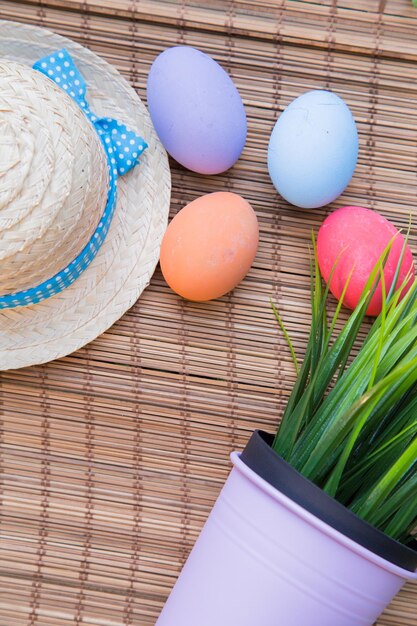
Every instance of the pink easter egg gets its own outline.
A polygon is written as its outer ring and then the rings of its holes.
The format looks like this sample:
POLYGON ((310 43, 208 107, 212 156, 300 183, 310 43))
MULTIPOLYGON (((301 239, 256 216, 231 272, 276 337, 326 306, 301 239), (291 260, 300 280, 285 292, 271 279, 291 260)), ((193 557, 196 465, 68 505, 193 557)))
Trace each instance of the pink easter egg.
MULTIPOLYGON (((404 237, 391 222, 375 211, 357 206, 345 206, 335 211, 326 218, 319 231, 317 241, 317 250, 319 267, 324 280, 328 282, 333 266, 335 268, 330 285, 330 290, 336 298, 340 299, 349 274, 353 270, 345 296, 343 304, 350 309, 354 309, 358 304, 364 287, 374 267, 387 245, 392 240, 392 247, 385 265, 384 272, 387 293, 391 287, 404 243, 404 237)), ((399 275, 398 286, 402 283, 410 271, 410 278, 404 288, 402 296, 407 292, 413 281, 415 272, 411 250, 407 244, 399 275)), ((367 315, 376 316, 380 313, 382 304, 382 287, 378 285, 367 310, 367 315)))

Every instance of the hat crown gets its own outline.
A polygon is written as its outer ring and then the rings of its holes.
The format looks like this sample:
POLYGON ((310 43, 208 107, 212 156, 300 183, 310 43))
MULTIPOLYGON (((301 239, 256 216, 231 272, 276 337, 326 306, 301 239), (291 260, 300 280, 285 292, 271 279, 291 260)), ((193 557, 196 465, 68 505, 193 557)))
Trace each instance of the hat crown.
POLYGON ((96 131, 77 104, 58 86, 39 72, 15 62, 0 59, 0 294, 12 293, 19 290, 32 288, 51 277, 64 268, 81 252, 96 228, 106 204, 109 183, 106 156, 96 131))

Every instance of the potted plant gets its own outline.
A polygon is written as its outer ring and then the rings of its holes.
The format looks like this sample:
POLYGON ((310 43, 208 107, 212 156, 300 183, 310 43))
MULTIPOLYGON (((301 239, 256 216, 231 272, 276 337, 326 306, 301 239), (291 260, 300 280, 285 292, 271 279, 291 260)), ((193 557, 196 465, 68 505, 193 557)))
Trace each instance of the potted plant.
POLYGON ((327 314, 329 287, 322 284, 316 259, 312 269, 312 323, 304 359, 300 366, 277 311, 273 309, 288 341, 298 375, 276 436, 256 431, 242 453, 231 453, 234 467, 222 491, 158 621, 156 626, 371 626, 407 579, 417 580, 417 551, 413 533, 417 523, 417 279, 404 294, 407 281, 397 286, 401 257, 392 286, 387 292, 383 269, 390 250, 389 245, 368 279, 359 303, 342 326, 340 320, 341 299, 332 317, 327 314), (359 332, 371 298, 378 284, 382 292, 382 310, 363 340, 359 332))

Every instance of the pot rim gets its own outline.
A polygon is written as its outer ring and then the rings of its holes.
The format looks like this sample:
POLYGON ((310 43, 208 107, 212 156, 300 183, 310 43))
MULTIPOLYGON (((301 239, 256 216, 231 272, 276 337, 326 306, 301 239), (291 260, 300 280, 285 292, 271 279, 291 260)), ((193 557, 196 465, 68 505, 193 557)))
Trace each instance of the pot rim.
POLYGON ((349 549, 386 570, 404 579, 417 580, 417 552, 393 539, 357 516, 343 505, 324 492, 316 485, 303 476, 276 453, 271 447, 273 436, 257 429, 252 435, 243 453, 233 452, 231 458, 234 467, 265 492, 305 521, 349 549), (292 495, 288 484, 284 484, 285 494, 283 490, 283 484, 294 481, 298 487, 292 495), (304 498, 300 496, 300 482, 302 490, 306 492, 305 502, 301 502, 304 498), (397 564, 390 559, 393 553, 396 557, 397 564), (359 533, 351 532, 351 525, 355 526, 353 531, 360 529, 359 533), (390 556, 384 559, 383 552, 388 552, 390 556), (281 474, 286 474, 284 481, 281 474), (333 521, 329 523, 329 519, 334 517, 333 521))

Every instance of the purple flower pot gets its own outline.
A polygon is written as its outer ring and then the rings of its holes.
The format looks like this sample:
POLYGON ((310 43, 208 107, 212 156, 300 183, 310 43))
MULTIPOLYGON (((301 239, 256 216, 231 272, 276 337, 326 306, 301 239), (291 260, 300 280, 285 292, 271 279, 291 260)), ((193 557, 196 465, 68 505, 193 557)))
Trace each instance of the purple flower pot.
POLYGON ((232 454, 233 469, 209 517, 157 622, 157 626, 342 626, 371 626, 408 578, 417 580, 417 551, 393 540, 360 519, 303 477, 278 456, 270 447, 272 438, 264 433, 255 432, 244 452, 232 454))

